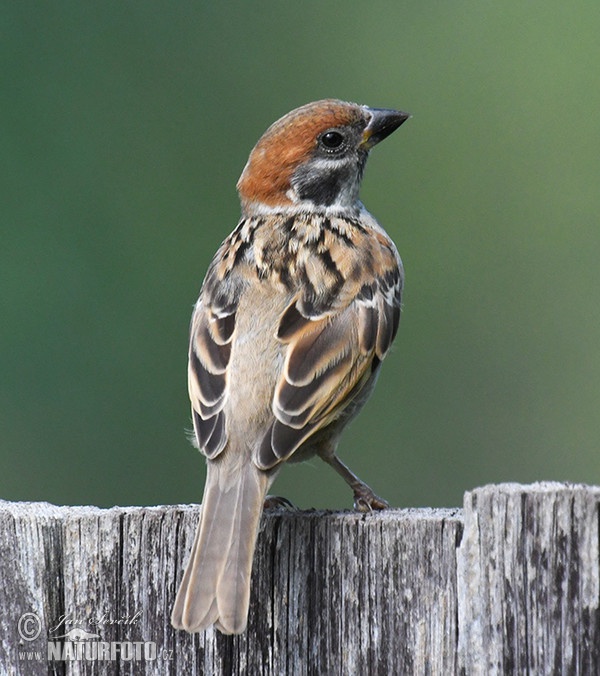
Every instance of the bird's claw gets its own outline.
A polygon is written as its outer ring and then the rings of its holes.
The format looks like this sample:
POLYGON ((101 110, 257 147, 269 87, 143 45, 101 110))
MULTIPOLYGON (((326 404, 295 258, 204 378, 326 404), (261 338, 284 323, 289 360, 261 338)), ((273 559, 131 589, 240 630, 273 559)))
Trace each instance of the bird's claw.
POLYGON ((294 512, 299 510, 290 500, 281 496, 267 495, 264 501, 263 509, 283 509, 294 512))
POLYGON ((361 486, 354 489, 354 510, 364 513, 369 513, 376 510, 383 510, 389 508, 389 503, 375 494, 371 489, 366 486, 361 486))

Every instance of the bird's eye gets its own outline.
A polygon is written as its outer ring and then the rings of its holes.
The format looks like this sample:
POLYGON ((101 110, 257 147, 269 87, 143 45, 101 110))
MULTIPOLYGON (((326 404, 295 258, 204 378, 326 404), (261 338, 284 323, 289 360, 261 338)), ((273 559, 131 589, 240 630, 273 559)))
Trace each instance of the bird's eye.
POLYGON ((340 132, 334 131, 326 131, 321 137, 321 142, 324 147, 329 150, 335 150, 340 148, 344 142, 344 136, 340 132))

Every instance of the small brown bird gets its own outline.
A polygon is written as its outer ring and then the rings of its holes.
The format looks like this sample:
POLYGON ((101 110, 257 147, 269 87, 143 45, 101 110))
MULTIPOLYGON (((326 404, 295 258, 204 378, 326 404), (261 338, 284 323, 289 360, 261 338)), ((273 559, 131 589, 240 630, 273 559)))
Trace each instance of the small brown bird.
POLYGON ((387 508, 387 504, 344 465, 335 453, 343 427, 358 413, 374 387, 380 366, 395 336, 400 316, 403 269, 398 253, 390 238, 359 201, 359 187, 370 148, 396 130, 410 115, 394 110, 376 109, 336 100, 321 100, 294 110, 270 126, 255 146, 237 185, 242 207, 240 223, 220 247, 207 272, 192 319, 189 355, 188 382, 196 443, 207 459, 207 475, 198 529, 171 618, 174 627, 197 633, 214 624, 223 634, 243 633, 247 623, 253 555, 265 496, 283 462, 304 460, 316 454, 333 467, 353 489, 356 508, 362 511, 387 508))

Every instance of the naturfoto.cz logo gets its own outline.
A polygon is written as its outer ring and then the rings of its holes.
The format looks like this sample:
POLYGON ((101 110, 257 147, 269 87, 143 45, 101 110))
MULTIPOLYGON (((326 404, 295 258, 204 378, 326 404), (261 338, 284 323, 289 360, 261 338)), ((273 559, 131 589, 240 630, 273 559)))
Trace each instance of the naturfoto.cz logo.
MULTIPOLYGON (((17 628, 20 638, 19 661, 26 661, 113 661, 120 660, 130 662, 155 660, 159 657, 156 643, 152 641, 104 641, 99 633, 87 629, 82 626, 83 622, 79 622, 67 616, 62 616, 57 624, 51 629, 43 647, 34 645, 41 635, 43 626, 40 618, 36 613, 30 612, 22 615, 18 622, 17 628), (61 628, 63 633, 57 633, 61 628)), ((85 622, 88 626, 92 625, 96 628, 109 624, 134 625, 139 618, 139 613, 132 617, 113 620, 104 616, 85 622)), ((170 651, 162 651, 160 657, 166 660, 171 659, 170 651)))

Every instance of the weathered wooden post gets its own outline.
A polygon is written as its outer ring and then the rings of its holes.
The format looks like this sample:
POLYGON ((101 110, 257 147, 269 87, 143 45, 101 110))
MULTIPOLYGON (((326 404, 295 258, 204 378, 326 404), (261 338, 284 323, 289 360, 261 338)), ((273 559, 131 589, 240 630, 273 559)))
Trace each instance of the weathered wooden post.
POLYGON ((600 619, 599 548, 600 488, 556 483, 541 483, 528 486, 509 484, 480 488, 466 494, 464 506, 464 534, 458 553, 459 663, 462 673, 471 674, 600 674, 600 619))
POLYGON ((185 556, 191 545, 197 514, 194 506, 131 508, 56 507, 45 503, 0 503, 0 674, 94 673, 149 674, 531 674, 600 674, 599 488, 550 483, 528 486, 509 484, 480 488, 466 494, 464 510, 407 509, 372 514, 274 511, 264 516, 254 565, 253 592, 248 631, 232 638, 212 631, 193 636, 171 629, 169 614, 185 556))

